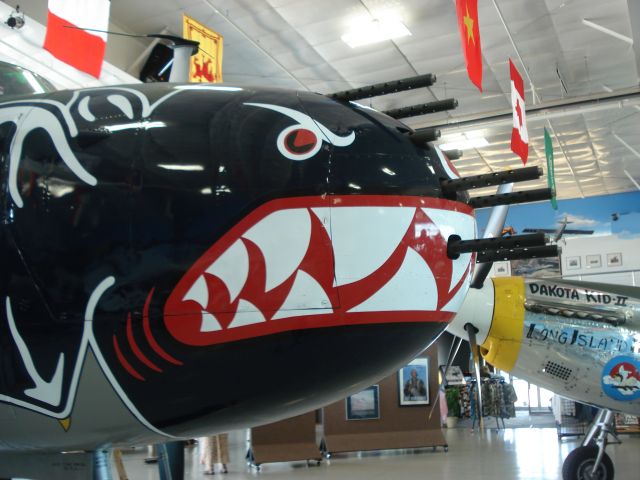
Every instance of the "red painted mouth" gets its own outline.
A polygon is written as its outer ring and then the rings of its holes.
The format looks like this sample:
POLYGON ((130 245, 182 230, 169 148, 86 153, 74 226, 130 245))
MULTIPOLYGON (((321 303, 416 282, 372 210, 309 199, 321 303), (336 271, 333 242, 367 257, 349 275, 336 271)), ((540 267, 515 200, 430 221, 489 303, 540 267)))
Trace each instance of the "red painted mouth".
POLYGON ((446 257, 446 240, 453 232, 464 238, 473 238, 475 222, 470 208, 463 204, 440 199, 417 197, 365 196, 281 198, 263 205, 247 216, 221 238, 194 264, 180 281, 165 303, 164 318, 168 330, 178 341, 191 345, 203 346, 293 330, 360 324, 408 322, 447 322, 453 317, 466 293, 471 266, 471 255, 462 256, 455 261, 446 257))

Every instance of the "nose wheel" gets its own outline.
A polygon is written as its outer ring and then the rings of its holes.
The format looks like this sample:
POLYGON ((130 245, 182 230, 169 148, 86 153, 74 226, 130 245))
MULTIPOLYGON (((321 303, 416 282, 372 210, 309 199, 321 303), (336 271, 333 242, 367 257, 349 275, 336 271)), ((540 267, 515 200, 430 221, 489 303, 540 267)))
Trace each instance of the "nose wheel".
POLYGON ((614 468, 613 463, 605 451, 608 441, 609 434, 616 438, 613 423, 614 420, 613 413, 609 410, 602 409, 599 413, 584 439, 581 446, 573 450, 566 458, 563 464, 562 475, 564 480, 613 480, 614 476, 614 468))
POLYGON ((604 452, 598 466, 594 472, 594 468, 598 454, 598 448, 595 444, 588 446, 582 446, 575 449, 568 455, 563 464, 563 480, 612 480, 614 477, 614 469, 613 464, 609 456, 604 452))

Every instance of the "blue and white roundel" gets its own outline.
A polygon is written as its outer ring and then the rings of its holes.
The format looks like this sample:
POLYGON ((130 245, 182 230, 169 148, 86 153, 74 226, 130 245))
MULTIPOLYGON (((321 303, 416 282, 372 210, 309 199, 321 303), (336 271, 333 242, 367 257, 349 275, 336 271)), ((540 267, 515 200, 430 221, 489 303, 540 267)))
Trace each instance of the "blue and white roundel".
POLYGON ((610 360, 605 366, 603 370, 601 382, 602 388, 605 394, 616 400, 623 401, 632 401, 640 398, 640 361, 636 358, 629 356, 617 356, 610 360))

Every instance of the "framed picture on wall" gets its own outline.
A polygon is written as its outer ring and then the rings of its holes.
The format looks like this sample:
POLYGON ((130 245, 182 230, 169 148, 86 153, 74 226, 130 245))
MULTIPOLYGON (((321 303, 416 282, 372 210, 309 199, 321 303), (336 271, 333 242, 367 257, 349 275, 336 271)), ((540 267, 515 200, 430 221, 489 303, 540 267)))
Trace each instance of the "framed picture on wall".
POLYGON ((429 358, 417 358, 400 369, 398 373, 398 382, 400 405, 406 406, 421 405, 429 405, 429 358))
POLYGON ((581 260, 579 256, 569 256, 571 257, 567 257, 566 261, 567 269, 570 270, 580 269, 581 267, 581 260))
POLYGON ((376 419, 380 418, 379 407, 379 385, 373 385, 364 390, 346 398, 346 416, 347 420, 359 420, 376 419))
POLYGON ((494 276, 499 277, 511 276, 511 266, 510 261, 501 261, 499 262, 494 262, 494 276))
POLYGON ((621 253, 608 253, 607 256, 607 266, 610 267, 617 267, 622 266, 622 257, 621 253))
POLYGON ((589 268, 599 268, 602 266, 601 259, 601 255, 599 254, 596 254, 592 255, 587 255, 586 258, 586 267, 589 268))

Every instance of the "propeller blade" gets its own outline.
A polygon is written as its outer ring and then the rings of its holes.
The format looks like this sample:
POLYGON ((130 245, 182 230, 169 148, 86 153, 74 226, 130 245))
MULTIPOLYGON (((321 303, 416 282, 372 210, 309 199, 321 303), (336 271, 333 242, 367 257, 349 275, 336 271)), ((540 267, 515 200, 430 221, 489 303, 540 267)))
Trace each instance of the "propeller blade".
POLYGON ((444 371, 442 373, 442 377, 438 389, 438 394, 430 411, 428 418, 430 420, 435 409, 438 403, 440 397, 439 392, 446 387, 446 373, 448 369, 451 365, 455 358, 458 352, 461 345, 463 339, 459 337, 454 336, 450 349, 444 371))
MULTIPOLYGON (((509 207, 508 205, 500 205, 493 208, 488 221, 483 238, 494 238, 500 236, 504 227, 509 207)), ((487 262, 477 266, 474 272, 470 286, 473 288, 481 288, 490 271, 493 262, 487 262)), ((496 194, 500 194, 511 193, 513 189, 513 183, 506 184, 503 184, 498 187, 496 194)))
POLYGON ((480 357, 476 337, 476 329, 472 324, 468 323, 465 326, 465 330, 467 331, 473 357, 474 367, 476 379, 477 404, 477 417, 479 420, 479 426, 480 432, 484 432, 484 425, 482 413, 483 412, 482 395, 482 385, 480 371, 480 357))

